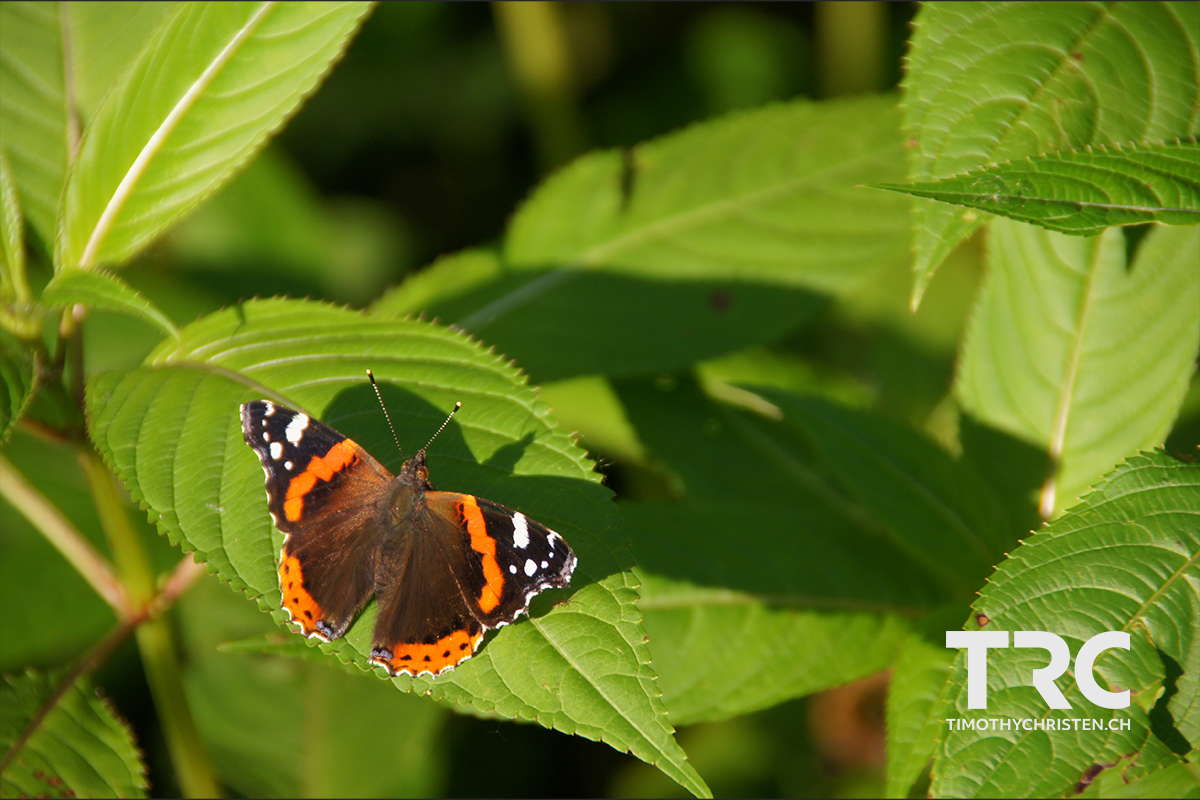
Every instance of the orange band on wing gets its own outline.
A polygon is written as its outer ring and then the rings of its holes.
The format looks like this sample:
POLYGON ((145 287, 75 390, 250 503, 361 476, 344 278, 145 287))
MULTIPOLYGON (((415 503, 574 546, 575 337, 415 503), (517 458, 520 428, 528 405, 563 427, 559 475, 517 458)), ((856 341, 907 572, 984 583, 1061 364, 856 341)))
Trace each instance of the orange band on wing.
POLYGON ((462 513, 466 522, 472 548, 483 556, 482 565, 486 583, 477 599, 478 604, 483 613, 489 613, 499 605, 503 588, 504 578, 495 556, 495 541, 487 535, 486 524, 481 511, 473 496, 466 495, 461 505, 462 513))
POLYGON ((290 614, 293 622, 301 626, 302 632, 307 636, 315 635, 323 639, 327 638, 319 631, 316 624, 323 619, 324 615, 320 606, 304 587, 302 569, 299 561, 296 557, 283 554, 279 570, 280 584, 283 597, 283 606, 290 614))
POLYGON ((353 442, 347 439, 336 444, 322 457, 314 457, 309 463, 303 473, 290 480, 283 506, 286 519, 291 523, 300 519, 303 512, 305 496, 315 487, 317 480, 329 481, 335 473, 347 467, 357 459, 353 442))
POLYGON ((437 675, 471 657, 483 635, 481 630, 472 635, 468 630, 457 630, 432 644, 410 643, 402 643, 391 646, 392 658, 388 659, 381 655, 372 656, 371 662, 385 667, 393 676, 405 671, 414 677, 426 672, 437 675))

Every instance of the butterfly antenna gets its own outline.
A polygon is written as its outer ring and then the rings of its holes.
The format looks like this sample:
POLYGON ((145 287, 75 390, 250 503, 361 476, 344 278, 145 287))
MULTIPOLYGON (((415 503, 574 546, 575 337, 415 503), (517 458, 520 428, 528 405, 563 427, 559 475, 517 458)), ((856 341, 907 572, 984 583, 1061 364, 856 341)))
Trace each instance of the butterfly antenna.
POLYGON ((403 451, 391 420, 383 400, 374 376, 371 370, 367 368, 366 373, 369 378, 394 439, 402 459, 403 457, 403 451))
POLYGON ((461 408, 462 404, 459 400, 446 419, 430 439, 428 443, 421 449, 421 452, 426 451, 433 441, 447 426, 457 411, 461 408))

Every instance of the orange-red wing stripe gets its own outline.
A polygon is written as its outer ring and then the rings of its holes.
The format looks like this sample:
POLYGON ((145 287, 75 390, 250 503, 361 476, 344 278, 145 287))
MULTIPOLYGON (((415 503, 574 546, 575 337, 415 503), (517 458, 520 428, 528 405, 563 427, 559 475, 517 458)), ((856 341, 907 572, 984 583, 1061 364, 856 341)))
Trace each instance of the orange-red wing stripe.
POLYGON ((283 606, 289 613, 293 622, 299 625, 306 636, 316 635, 324 639, 316 624, 323 619, 324 614, 320 606, 303 586, 303 574, 300 562, 295 556, 290 556, 285 553, 282 557, 279 569, 280 584, 283 597, 283 606))
POLYGON ((481 511, 473 496, 465 495, 461 505, 463 516, 466 522, 472 548, 483 556, 482 565, 486 583, 477 599, 478 604, 483 613, 489 613, 499 605, 504 583, 503 575, 495 556, 495 541, 486 533, 486 524, 481 511))
POLYGON ((298 521, 302 516, 305 496, 315 487, 317 480, 329 481, 335 473, 353 463, 357 458, 353 442, 347 439, 335 444, 323 457, 314 457, 309 463, 303 473, 291 479, 287 491, 284 503, 284 512, 286 519, 290 522, 298 521))
POLYGON ((471 657, 483 636, 482 630, 473 635, 467 630, 455 631, 432 644, 410 643, 402 643, 392 646, 391 650, 393 654, 391 660, 377 654, 371 659, 372 663, 382 665, 393 675, 406 672, 413 676, 426 672, 437 675, 471 657))

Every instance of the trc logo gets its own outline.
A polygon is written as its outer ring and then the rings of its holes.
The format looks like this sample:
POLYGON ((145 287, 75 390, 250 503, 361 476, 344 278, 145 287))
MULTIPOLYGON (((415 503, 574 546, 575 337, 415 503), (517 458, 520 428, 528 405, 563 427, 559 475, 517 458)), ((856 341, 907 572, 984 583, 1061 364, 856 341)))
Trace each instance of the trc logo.
MULTIPOLYGON (((992 648, 1007 648, 1009 644, 1009 631, 947 631, 946 644, 947 648, 966 648, 968 709, 987 709, 987 649, 992 648)), ((1098 654, 1110 648, 1130 649, 1130 636, 1127 632, 1107 631, 1094 636, 1084 643, 1075 659, 1075 676, 1077 684, 1086 698, 1097 706, 1111 709, 1128 708, 1130 691, 1112 692, 1102 689, 1095 680, 1093 666, 1098 654)), ((1014 646, 1020 648, 1039 648, 1049 651, 1051 658, 1048 666, 1032 670, 1032 683, 1050 708, 1065 709, 1072 707, 1053 681, 1065 672, 1071 660, 1067 643, 1058 635, 1042 631, 1017 631, 1014 636, 1014 646)))

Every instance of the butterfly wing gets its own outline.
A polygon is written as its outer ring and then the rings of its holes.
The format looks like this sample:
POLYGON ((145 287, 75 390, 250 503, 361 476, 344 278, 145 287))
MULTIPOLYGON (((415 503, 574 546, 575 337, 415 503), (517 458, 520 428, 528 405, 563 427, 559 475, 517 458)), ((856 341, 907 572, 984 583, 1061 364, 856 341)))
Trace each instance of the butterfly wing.
POLYGON ((254 401, 241 406, 243 436, 259 457, 265 473, 269 510, 278 529, 286 535, 278 567, 284 607, 304 634, 328 641, 341 637, 375 589, 375 574, 379 549, 384 537, 379 508, 393 476, 361 447, 332 428, 300 412, 266 401, 254 401))
POLYGON ((560 535, 521 514, 494 503, 468 494, 427 491, 422 505, 411 516, 411 525, 403 526, 383 549, 396 548, 391 556, 382 558, 377 592, 381 608, 376 623, 373 661, 395 674, 399 672, 439 674, 473 655, 482 640, 484 629, 505 626, 527 610, 532 597, 547 588, 568 586, 577 559, 560 535))

